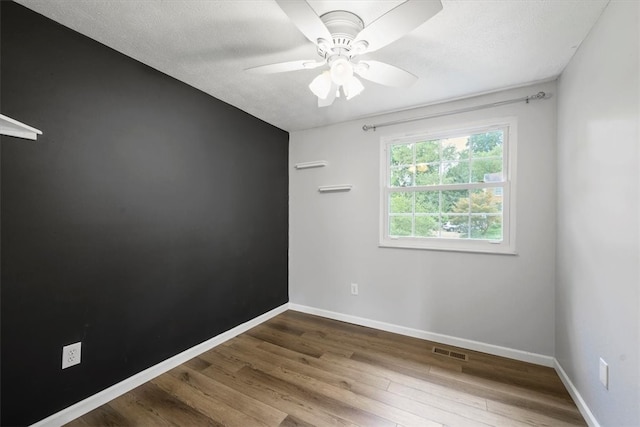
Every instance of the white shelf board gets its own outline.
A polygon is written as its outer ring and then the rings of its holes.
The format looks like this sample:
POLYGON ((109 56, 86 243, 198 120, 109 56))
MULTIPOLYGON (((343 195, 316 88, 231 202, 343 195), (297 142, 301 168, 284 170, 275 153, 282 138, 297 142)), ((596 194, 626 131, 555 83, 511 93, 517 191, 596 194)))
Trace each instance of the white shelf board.
POLYGON ((311 168, 324 167, 328 165, 327 161, 321 160, 320 161, 316 161, 299 163, 295 164, 295 168, 299 170, 302 169, 307 169, 311 168))
POLYGON ((42 135, 42 131, 32 127, 24 124, 18 121, 1 114, 0 115, 0 134, 23 138, 32 140, 36 140, 38 135, 42 135))
POLYGON ((349 184, 342 184, 340 185, 332 185, 322 186, 318 187, 318 191, 322 193, 333 192, 346 192, 351 190, 353 185, 349 184))

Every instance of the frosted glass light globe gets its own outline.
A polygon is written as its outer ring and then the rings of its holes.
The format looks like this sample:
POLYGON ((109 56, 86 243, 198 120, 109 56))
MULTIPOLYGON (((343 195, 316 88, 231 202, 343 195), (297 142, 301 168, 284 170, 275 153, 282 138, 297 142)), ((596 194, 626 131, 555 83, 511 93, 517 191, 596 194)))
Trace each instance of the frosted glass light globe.
POLYGON ((362 84, 359 79, 354 76, 352 76, 350 80, 343 87, 343 91, 345 89, 346 99, 349 100, 358 95, 364 90, 364 86, 362 84))
POLYGON ((320 99, 326 99, 330 91, 332 86, 332 82, 331 77, 329 71, 324 71, 313 80, 309 86, 310 90, 320 99))
POLYGON ((353 75, 353 67, 347 59, 343 58, 339 58, 331 64, 331 77, 334 83, 338 85, 343 85, 349 81, 353 75))

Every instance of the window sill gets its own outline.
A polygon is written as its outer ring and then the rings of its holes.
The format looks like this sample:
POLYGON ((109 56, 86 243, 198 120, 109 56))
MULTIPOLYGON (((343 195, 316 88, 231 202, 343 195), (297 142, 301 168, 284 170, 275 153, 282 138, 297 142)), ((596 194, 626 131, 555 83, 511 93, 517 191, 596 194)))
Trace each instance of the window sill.
POLYGON ((402 239, 390 239, 379 242, 378 247, 383 248, 411 249, 416 250, 424 250, 450 252, 475 253, 501 255, 518 255, 514 247, 500 243, 492 243, 485 241, 454 242, 446 241, 418 241, 411 239, 402 239))

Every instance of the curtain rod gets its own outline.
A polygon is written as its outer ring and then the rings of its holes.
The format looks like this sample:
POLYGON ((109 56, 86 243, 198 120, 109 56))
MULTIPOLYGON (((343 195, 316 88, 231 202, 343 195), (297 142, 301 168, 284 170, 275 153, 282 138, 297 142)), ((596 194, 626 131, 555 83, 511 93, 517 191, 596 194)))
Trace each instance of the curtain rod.
POLYGON ((529 103, 529 101, 534 100, 546 99, 551 98, 546 93, 541 91, 534 95, 486 104, 455 110, 438 113, 412 118, 386 122, 377 124, 369 125, 365 124, 362 128, 364 132, 373 129, 375 132, 377 128, 389 126, 427 119, 474 111, 489 108, 520 102, 524 102, 529 103))

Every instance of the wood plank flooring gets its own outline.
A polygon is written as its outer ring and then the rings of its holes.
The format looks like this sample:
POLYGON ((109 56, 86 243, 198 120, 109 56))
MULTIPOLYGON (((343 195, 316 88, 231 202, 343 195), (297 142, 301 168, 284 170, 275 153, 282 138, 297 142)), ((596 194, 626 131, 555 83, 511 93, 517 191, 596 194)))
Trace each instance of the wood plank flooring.
POLYGON ((72 422, 68 426, 350 426, 509 426, 585 426, 585 422, 553 369, 367 328, 292 311, 287 311, 168 372, 72 422), (431 352, 434 346, 467 354, 467 362, 431 352))

